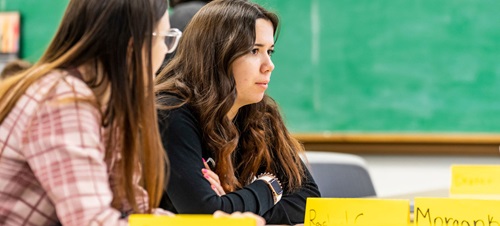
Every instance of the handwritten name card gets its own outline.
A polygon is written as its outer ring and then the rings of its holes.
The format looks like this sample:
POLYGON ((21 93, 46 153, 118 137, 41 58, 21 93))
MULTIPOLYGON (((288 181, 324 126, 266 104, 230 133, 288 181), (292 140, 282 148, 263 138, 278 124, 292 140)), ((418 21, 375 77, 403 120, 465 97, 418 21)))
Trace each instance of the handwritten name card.
POLYGON ((450 197, 470 197, 485 198, 496 199, 500 198, 500 165, 451 165, 452 180, 450 190, 450 197))
POLYGON ((469 199, 447 198, 415 198, 414 217, 414 225, 417 226, 500 226, 500 200, 469 199))
POLYGON ((307 198, 306 209, 304 224, 306 226, 405 226, 409 225, 409 200, 403 200, 379 199, 345 198, 307 198))
POLYGON ((129 225, 132 226, 191 226, 195 225, 210 226, 255 226, 256 224, 256 220, 252 218, 246 217, 239 218, 229 217, 220 217, 216 218, 211 215, 187 215, 180 214, 173 216, 161 216, 145 214, 134 214, 129 217, 129 225))

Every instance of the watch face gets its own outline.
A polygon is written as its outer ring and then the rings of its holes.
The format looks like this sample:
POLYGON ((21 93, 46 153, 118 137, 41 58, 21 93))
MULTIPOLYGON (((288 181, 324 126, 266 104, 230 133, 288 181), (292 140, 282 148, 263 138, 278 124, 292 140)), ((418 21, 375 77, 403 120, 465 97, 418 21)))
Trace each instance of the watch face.
POLYGON ((276 179, 273 179, 270 183, 274 190, 278 195, 281 195, 283 191, 279 183, 276 179))

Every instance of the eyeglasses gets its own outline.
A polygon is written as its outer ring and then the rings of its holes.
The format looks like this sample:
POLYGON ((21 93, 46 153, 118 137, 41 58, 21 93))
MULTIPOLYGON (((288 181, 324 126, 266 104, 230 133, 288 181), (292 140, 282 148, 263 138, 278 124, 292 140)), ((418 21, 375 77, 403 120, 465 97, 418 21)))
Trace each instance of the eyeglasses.
POLYGON ((163 37, 166 39, 164 40, 167 47, 168 48, 167 53, 172 53, 176 48, 182 35, 182 33, 179 29, 175 28, 171 28, 168 32, 153 32, 153 36, 163 37))

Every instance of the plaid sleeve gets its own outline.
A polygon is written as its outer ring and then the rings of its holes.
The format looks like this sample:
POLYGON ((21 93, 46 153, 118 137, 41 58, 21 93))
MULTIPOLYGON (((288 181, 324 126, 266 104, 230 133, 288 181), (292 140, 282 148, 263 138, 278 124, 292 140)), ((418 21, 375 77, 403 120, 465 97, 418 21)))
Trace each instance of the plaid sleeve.
POLYGON ((68 76, 59 81, 41 104, 27 129, 24 140, 25 152, 28 164, 55 206, 58 217, 62 225, 127 225, 126 221, 119 220, 120 212, 110 206, 112 198, 107 171, 107 167, 104 160, 104 146, 102 141, 99 110, 89 101, 75 101, 79 98, 93 98, 92 92, 84 83, 77 79, 68 76))

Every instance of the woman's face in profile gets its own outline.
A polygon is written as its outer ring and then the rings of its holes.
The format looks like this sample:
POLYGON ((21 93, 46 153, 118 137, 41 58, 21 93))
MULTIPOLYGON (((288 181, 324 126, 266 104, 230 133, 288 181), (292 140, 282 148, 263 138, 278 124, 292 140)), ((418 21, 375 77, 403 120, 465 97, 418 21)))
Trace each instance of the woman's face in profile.
POLYGON ((252 50, 238 58, 232 63, 232 71, 236 83, 237 97, 234 105, 239 108, 246 105, 256 103, 262 100, 271 78, 271 73, 274 69, 274 65, 271 59, 271 56, 274 51, 274 29, 273 25, 269 20, 261 19, 256 19, 256 38, 252 50))
MULTIPOLYGON (((157 71, 160 68, 167 53, 168 49, 165 42, 165 37, 161 35, 157 35, 152 37, 152 43, 151 58, 152 62, 151 62, 153 67, 152 69, 153 73, 157 71)), ((166 33, 168 32, 170 28, 170 24, 168 10, 167 10, 160 20, 154 32, 160 34, 166 33)))

